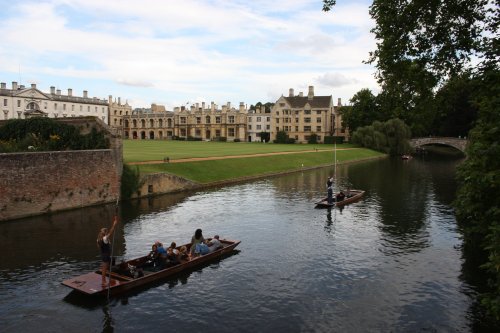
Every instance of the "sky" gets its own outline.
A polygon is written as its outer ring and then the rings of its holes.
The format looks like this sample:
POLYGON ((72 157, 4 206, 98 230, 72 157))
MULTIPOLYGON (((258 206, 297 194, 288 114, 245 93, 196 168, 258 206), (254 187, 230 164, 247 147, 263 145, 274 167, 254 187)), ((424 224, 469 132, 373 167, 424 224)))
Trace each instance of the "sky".
POLYGON ((46 0, 24 1, 0 0, 0 82, 5 82, 9 88, 13 80, 28 87, 33 82, 41 92, 49 92, 52 85, 66 94, 68 88, 73 89, 73 96, 82 96, 85 89, 89 96, 107 99, 109 94, 134 107, 149 107, 152 103, 165 105, 169 111, 178 106, 191 105, 197 102, 216 103, 219 107, 228 103, 236 107, 242 102, 248 106, 257 103, 275 102, 282 95, 288 96, 289 89, 307 94, 309 86, 314 86, 315 95, 332 95, 335 105, 340 97, 345 106, 355 93, 366 87, 378 94, 379 88, 374 77, 374 66, 362 63, 376 47, 374 36, 369 31, 375 26, 368 13, 370 0, 339 0, 331 12, 322 12, 322 0, 198 0, 46 0))

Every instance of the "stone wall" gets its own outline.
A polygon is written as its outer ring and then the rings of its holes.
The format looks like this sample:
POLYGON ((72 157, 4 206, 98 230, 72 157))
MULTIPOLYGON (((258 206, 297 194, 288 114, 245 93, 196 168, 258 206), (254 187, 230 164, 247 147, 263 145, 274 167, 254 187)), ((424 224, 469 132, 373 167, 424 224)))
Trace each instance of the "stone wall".
POLYGON ((100 150, 20 153, 0 154, 0 220, 6 220, 56 211, 116 201, 120 192, 119 184, 121 175, 115 167, 115 157, 112 149, 100 150))
POLYGON ((154 174, 147 174, 141 177, 141 186, 137 194, 132 197, 140 197, 156 195, 160 194, 173 193, 187 190, 191 189, 195 189, 200 187, 200 185, 180 177, 174 175, 161 173, 154 174))
MULTIPOLYGON (((0 221, 13 219, 56 211, 94 205, 116 201, 120 194, 120 183, 123 164, 122 139, 102 121, 94 117, 57 118, 57 121, 76 126, 83 135, 90 132, 92 128, 96 128, 99 132, 104 131, 105 135, 110 141, 110 149, 94 150, 14 153, 0 154, 0 221)), ((0 121, 0 128, 4 122, 0 121)))

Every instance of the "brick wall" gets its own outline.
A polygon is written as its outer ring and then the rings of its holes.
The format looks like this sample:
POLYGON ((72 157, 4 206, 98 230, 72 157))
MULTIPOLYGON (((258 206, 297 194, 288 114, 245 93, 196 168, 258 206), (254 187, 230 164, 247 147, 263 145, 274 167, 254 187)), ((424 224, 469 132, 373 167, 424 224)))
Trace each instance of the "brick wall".
POLYGON ((119 194, 120 174, 115 166, 116 160, 113 149, 101 150, 20 153, 0 154, 0 220, 5 220, 55 211, 116 201, 119 194))

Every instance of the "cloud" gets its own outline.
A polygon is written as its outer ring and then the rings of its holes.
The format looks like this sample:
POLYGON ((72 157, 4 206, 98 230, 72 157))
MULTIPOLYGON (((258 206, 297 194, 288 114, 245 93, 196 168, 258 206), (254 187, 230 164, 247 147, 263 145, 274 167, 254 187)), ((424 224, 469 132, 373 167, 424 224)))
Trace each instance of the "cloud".
POLYGON ((114 81, 120 84, 128 86, 141 87, 151 87, 155 86, 150 82, 147 82, 139 80, 129 79, 123 78, 119 78, 114 81))
POLYGON ((336 87, 340 87, 351 84, 360 82, 357 79, 353 78, 346 77, 346 76, 340 73, 326 73, 316 78, 315 77, 315 81, 323 85, 336 88, 336 87))

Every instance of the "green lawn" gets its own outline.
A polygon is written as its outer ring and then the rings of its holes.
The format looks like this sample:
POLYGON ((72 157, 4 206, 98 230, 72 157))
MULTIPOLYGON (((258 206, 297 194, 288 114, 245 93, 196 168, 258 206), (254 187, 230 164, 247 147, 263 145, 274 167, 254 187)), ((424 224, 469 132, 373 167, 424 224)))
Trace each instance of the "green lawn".
MULTIPOLYGON (((334 146, 333 144, 293 144, 253 143, 239 142, 241 143, 227 142, 208 142, 194 141, 154 140, 123 140, 123 157, 125 163, 145 161, 163 160, 166 156, 171 160, 196 157, 206 157, 244 155, 277 152, 304 151, 317 149, 332 151, 334 146)), ((349 144, 337 145, 337 148, 349 148, 354 146, 349 144)))
MULTIPOLYGON (((207 183, 250 176, 262 175, 279 172, 298 170, 304 167, 310 167, 330 164, 334 164, 333 152, 331 151, 264 156, 266 157, 254 157, 179 163, 171 163, 140 165, 138 167, 141 173, 157 173, 166 172, 201 183, 207 183)), ((208 147, 220 148, 219 155, 231 155, 221 149, 224 147, 229 147, 226 149, 233 149, 233 154, 242 154, 241 150, 234 151, 234 147, 241 146, 243 150, 250 154, 264 151, 251 148, 260 145, 256 144, 227 143, 227 144, 214 143, 204 146, 203 144, 195 147, 207 147, 205 152, 199 152, 205 156, 217 156, 210 152, 208 147)), ((384 154, 364 148, 349 150, 337 151, 337 161, 341 162, 359 160, 367 158, 384 156, 384 154)), ((290 147, 290 149, 299 148, 315 147, 310 145, 289 145, 259 144, 263 146, 269 146, 280 147, 283 149, 274 151, 282 151, 285 146, 290 147)), ((190 147, 190 143, 184 143, 186 149, 194 149, 194 147, 190 147)), ((325 144, 321 146, 325 149, 325 144)), ((187 156, 192 157, 192 154, 187 156)))

